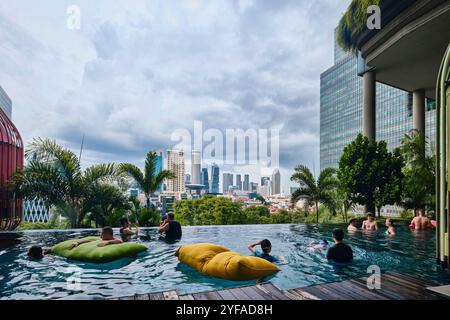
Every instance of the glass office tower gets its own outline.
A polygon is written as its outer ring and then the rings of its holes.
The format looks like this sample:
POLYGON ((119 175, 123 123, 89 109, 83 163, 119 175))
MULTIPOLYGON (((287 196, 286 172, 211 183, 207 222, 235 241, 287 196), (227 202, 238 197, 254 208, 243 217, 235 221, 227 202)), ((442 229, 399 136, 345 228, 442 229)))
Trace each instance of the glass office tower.
MULTIPOLYGON (((345 146, 352 142, 362 130, 363 97, 362 78, 357 75, 357 57, 344 52, 339 46, 335 39, 334 65, 321 74, 320 97, 320 165, 322 170, 328 167, 336 168, 345 146)), ((376 138, 387 142, 389 151, 401 145, 402 138, 412 129, 413 122, 412 117, 412 94, 377 82, 376 113, 376 138)), ((432 150, 434 150, 435 132, 435 106, 433 101, 427 101, 426 132, 432 150)))

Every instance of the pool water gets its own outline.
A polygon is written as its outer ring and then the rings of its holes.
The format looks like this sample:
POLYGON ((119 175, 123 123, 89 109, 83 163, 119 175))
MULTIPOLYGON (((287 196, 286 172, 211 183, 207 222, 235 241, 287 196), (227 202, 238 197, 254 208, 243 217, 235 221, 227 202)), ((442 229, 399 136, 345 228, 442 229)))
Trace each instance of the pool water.
POLYGON ((442 271, 435 263, 435 236, 433 232, 411 232, 406 225, 397 227, 397 236, 392 238, 385 235, 383 227, 376 233, 364 233, 346 234, 346 242, 353 247, 355 260, 352 264, 339 268, 327 262, 325 249, 319 252, 307 249, 311 242, 326 239, 331 243, 331 231, 337 225, 246 225, 244 226, 228 226, 184 227, 183 232, 183 239, 178 243, 169 244, 159 240, 156 228, 142 229, 142 234, 138 240, 148 247, 148 251, 140 254, 134 258, 125 258, 111 263, 101 264, 77 262, 53 255, 49 255, 38 261, 29 259, 25 251, 33 244, 40 244, 47 248, 63 240, 99 234, 99 230, 71 230, 57 231, 47 230, 0 233, 0 299, 95 299, 174 290, 180 293, 191 293, 255 283, 255 281, 243 282, 228 281, 205 276, 178 261, 174 254, 180 244, 208 242, 224 245, 235 251, 247 254, 247 244, 267 237, 272 243, 274 256, 284 256, 288 264, 280 265, 281 271, 268 279, 282 290, 342 280, 367 275, 367 268, 372 265, 377 265, 382 272, 395 271, 417 276, 446 284, 450 283, 450 276, 446 271, 442 271), (78 277, 79 281, 71 282, 72 277, 78 277))

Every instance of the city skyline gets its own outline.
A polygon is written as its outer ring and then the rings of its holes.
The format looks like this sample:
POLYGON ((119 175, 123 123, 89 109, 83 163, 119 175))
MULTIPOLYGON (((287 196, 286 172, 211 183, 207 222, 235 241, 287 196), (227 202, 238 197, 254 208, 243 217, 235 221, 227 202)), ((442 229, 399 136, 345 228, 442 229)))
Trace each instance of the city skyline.
MULTIPOLYGON (((80 1, 81 23, 79 31, 66 28, 67 4, 43 1, 38 4, 19 0, 0 4, 1 37, 6 40, 0 50, 0 82, 14 102, 13 116, 26 144, 34 137, 53 138, 59 143, 78 152, 84 133, 83 167, 102 162, 130 162, 142 167, 147 150, 165 150, 173 148, 170 134, 178 128, 190 130, 195 119, 203 121, 206 127, 223 131, 227 128, 280 129, 280 167, 283 189, 288 190, 293 169, 298 163, 319 168, 319 115, 318 74, 332 63, 332 31, 350 1, 281 1, 274 3, 245 1, 203 2, 201 12, 194 2, 151 1, 129 6, 128 2, 80 1)), ((257 169, 253 168, 250 180, 256 180, 257 169)), ((249 173, 246 167, 234 169, 249 173)))

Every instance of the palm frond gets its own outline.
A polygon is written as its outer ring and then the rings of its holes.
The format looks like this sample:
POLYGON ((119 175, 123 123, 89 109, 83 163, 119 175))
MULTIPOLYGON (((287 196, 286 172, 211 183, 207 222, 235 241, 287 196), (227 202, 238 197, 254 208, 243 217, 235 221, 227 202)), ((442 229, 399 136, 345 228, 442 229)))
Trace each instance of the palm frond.
POLYGON ((146 185, 143 173, 141 171, 138 167, 132 164, 127 163, 123 163, 119 165, 119 173, 121 173, 125 174, 133 179, 141 190, 145 190, 146 189, 146 185))

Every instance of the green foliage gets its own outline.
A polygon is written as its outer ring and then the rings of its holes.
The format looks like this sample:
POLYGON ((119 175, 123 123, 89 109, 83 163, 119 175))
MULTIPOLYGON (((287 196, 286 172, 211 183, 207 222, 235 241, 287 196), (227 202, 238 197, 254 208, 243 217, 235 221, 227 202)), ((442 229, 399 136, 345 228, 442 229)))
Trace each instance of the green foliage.
POLYGON ((73 152, 58 145, 54 140, 37 138, 33 140, 29 145, 25 153, 26 158, 28 162, 25 167, 14 174, 10 186, 19 197, 32 200, 36 198, 41 198, 49 207, 55 206, 62 215, 68 218, 72 228, 80 226, 87 211, 85 207, 86 202, 90 195, 97 186, 115 181, 119 181, 120 177, 114 164, 106 164, 94 165, 83 171, 78 158, 73 152))
POLYGON ((435 206, 435 190, 436 168, 436 159, 435 155, 431 156, 427 156, 424 151, 427 149, 428 140, 421 133, 414 131, 409 135, 405 135, 400 149, 405 161, 405 165, 403 169, 404 178, 403 183, 402 205, 407 209, 412 209, 415 211, 420 208, 427 210, 432 210, 435 206))
POLYGON ((330 168, 325 169, 321 172, 317 181, 310 170, 305 166, 301 165, 295 168, 295 171, 290 180, 297 182, 300 186, 292 195, 292 201, 295 202, 301 199, 306 200, 307 206, 310 207, 314 205, 316 209, 316 222, 319 223, 319 203, 321 203, 332 210, 335 210, 336 206, 335 200, 333 196, 338 188, 338 181, 336 178, 334 169, 330 168))
POLYGON ((151 206, 147 207, 143 207, 141 211, 139 217, 139 225, 143 227, 150 227, 159 226, 160 221, 161 219, 160 215, 154 206, 151 206))
POLYGON ((167 170, 163 170, 155 175, 157 162, 157 152, 149 151, 146 156, 144 172, 143 172, 136 166, 132 164, 126 163, 122 163, 119 167, 119 171, 127 175, 133 179, 136 183, 139 189, 143 191, 147 199, 147 206, 150 206, 150 195, 156 192, 165 179, 173 179, 174 177, 173 173, 167 170))
POLYGON ((382 6, 382 0, 352 0, 352 1, 347 10, 339 22, 337 30, 337 40, 339 44, 344 50, 353 52, 357 52, 356 42, 358 38, 362 32, 366 27, 366 23, 368 18, 367 8, 372 5, 382 6))
POLYGON ((60 216, 59 214, 54 212, 51 216, 50 220, 47 222, 30 222, 22 221, 19 226, 17 230, 29 230, 48 229, 67 229, 71 226, 70 225, 63 221, 60 222, 60 216))
POLYGON ((363 205, 373 212, 375 207, 380 208, 385 205, 390 204, 394 204, 400 202, 403 176, 401 169, 403 165, 403 159, 397 149, 393 154, 387 151, 387 147, 385 141, 370 141, 360 133, 352 143, 345 147, 339 163, 338 177, 341 189, 347 196, 349 201, 363 205))

